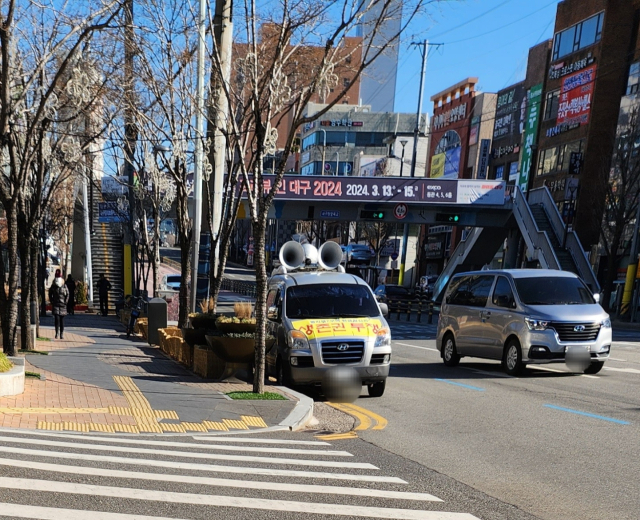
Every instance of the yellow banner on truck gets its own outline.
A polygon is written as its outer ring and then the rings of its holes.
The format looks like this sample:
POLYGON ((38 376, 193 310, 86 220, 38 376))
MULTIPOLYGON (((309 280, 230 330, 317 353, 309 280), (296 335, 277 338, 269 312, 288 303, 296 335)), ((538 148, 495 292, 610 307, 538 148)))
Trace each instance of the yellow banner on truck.
POLYGON ((383 329, 384 327, 381 321, 375 318, 341 318, 337 319, 316 319, 296 320, 292 321, 293 328, 302 332, 310 339, 337 337, 345 336, 366 337, 375 337, 379 330, 383 329))

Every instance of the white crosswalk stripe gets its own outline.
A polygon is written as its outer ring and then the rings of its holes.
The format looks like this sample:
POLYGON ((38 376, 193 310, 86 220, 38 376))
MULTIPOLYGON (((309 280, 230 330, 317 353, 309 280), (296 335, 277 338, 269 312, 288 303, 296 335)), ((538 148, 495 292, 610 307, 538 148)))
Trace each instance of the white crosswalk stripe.
POLYGON ((396 476, 384 474, 371 463, 335 461, 336 457, 354 457, 350 452, 333 450, 331 444, 319 441, 304 443, 283 439, 238 436, 176 437, 172 440, 142 439, 123 435, 103 436, 46 432, 8 434, 0 435, 0 518, 91 520, 196 520, 224 516, 242 511, 245 518, 260 518, 269 512, 293 518, 336 516, 414 520, 478 520, 471 513, 442 510, 449 509, 441 498, 429 493, 411 491, 411 484, 396 476), (263 454, 242 456, 215 452, 223 446, 232 450, 263 454), (226 461, 227 465, 209 464, 211 459, 226 461), (293 469, 299 465, 308 466, 307 470, 293 469), (330 485, 338 480, 343 484, 330 485))

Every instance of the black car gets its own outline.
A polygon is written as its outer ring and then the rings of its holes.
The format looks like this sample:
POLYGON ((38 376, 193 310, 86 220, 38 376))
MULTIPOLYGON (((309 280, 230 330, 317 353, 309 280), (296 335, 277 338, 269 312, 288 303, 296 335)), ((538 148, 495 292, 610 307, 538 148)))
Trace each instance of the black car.
POLYGON ((380 285, 375 289, 374 293, 379 302, 388 304, 391 301, 399 301, 401 300, 406 301, 415 299, 415 294, 405 287, 396 285, 380 285))

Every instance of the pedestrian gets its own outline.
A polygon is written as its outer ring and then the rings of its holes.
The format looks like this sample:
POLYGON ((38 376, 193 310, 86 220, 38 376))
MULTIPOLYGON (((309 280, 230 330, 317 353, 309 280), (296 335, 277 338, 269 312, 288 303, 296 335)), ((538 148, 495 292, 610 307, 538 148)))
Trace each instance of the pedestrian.
POLYGON ((108 315, 108 291, 111 290, 111 285, 108 279, 104 275, 104 273, 101 273, 97 284, 98 286, 99 299, 100 307, 100 311, 104 317, 108 315))
POLYGON ((55 338, 57 339, 59 334, 61 340, 64 338, 64 317, 67 313, 67 306, 69 298, 69 291, 63 278, 62 278, 60 269, 56 270, 54 280, 49 290, 49 298, 52 308, 52 314, 54 315, 55 331, 55 338))
POLYGON ((65 283, 69 292, 69 298, 67 306, 67 311, 69 315, 74 315, 75 301, 75 296, 76 284, 71 274, 69 274, 65 283))

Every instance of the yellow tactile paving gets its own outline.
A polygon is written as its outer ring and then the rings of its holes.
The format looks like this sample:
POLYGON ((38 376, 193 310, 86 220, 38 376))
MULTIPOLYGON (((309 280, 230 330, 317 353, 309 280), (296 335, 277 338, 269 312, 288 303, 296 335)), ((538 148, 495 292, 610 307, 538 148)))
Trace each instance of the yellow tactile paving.
POLYGON ((60 431, 62 430, 62 423, 52 422, 38 422, 37 425, 37 429, 55 430, 60 431))
POLYGON ((187 431, 193 431, 206 432, 208 431, 206 427, 202 424, 201 423, 181 422, 181 426, 187 431))
POLYGON ((185 429, 183 428, 181 424, 167 423, 159 423, 160 428, 164 431, 169 432, 185 433, 185 429))
POLYGON ((128 425, 120 424, 112 424, 114 432, 133 433, 140 433, 140 432, 137 426, 128 425))
POLYGON ((229 428, 238 429, 243 429, 247 431, 248 427, 243 421, 237 420, 223 419, 223 423, 229 428))
POLYGON ((253 416, 241 416, 241 420, 247 425, 249 426, 260 427, 266 427, 268 426, 261 417, 253 416))
POLYGON ((203 421, 203 426, 208 429, 206 430, 225 431, 229 431, 228 427, 222 423, 220 422, 207 421, 203 421))
POLYGON ((114 429, 112 425, 111 425, 91 423, 86 426, 88 426, 90 431, 95 431, 109 433, 113 433, 114 429))
POLYGON ((122 376, 114 376, 114 380, 123 393, 124 396, 131 408, 140 409, 150 409, 152 408, 149 402, 138 388, 130 377, 122 376))

